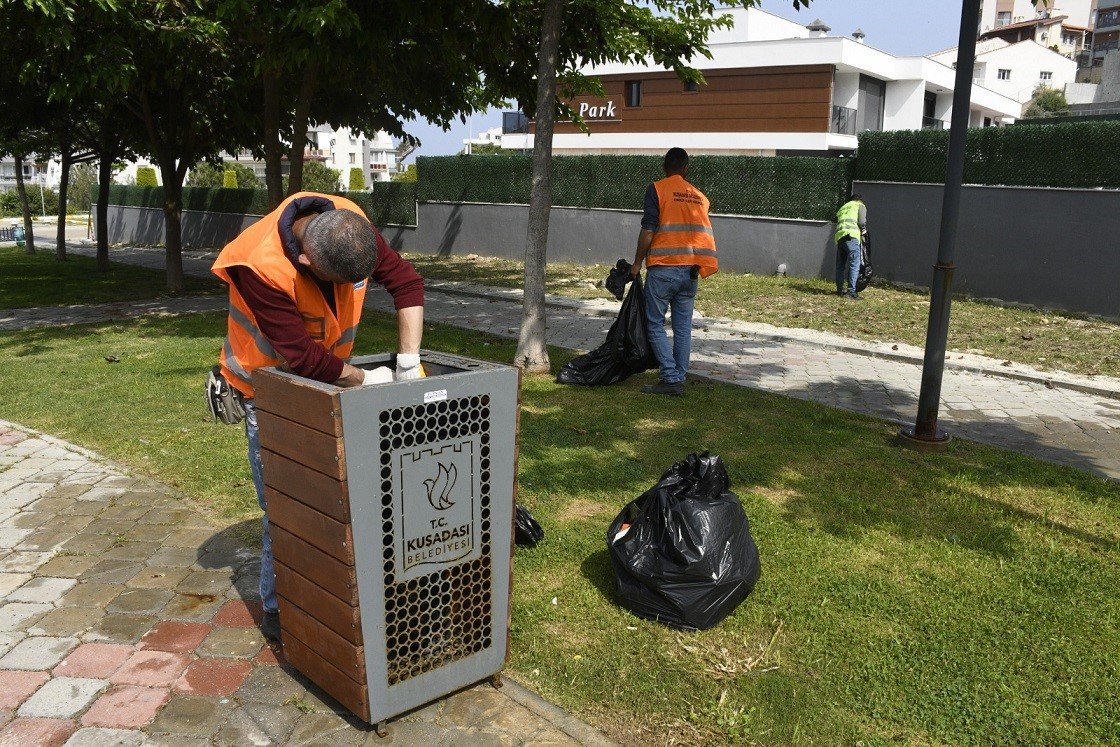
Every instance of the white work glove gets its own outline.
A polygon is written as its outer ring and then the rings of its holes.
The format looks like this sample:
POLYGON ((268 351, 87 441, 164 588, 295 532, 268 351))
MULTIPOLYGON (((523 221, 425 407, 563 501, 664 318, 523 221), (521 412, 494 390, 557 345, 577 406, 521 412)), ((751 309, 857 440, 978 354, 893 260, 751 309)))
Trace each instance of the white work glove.
POLYGON ((396 381, 403 381, 421 378, 425 375, 420 362, 420 354, 407 354, 401 353, 396 356, 396 369, 394 379, 396 381))
POLYGON ((393 373, 387 366, 381 366, 374 369, 364 371, 364 376, 363 385, 378 384, 388 383, 393 381, 393 373))

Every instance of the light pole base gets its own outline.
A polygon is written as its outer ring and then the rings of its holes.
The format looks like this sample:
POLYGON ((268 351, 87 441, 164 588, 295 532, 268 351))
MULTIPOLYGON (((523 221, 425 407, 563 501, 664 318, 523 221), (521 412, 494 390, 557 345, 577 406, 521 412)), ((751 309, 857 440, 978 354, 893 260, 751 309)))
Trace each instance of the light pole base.
POLYGON ((924 453, 936 453, 945 451, 953 439, 945 430, 938 429, 933 439, 918 437, 913 426, 909 426, 901 429, 898 435, 898 441, 901 446, 924 453))

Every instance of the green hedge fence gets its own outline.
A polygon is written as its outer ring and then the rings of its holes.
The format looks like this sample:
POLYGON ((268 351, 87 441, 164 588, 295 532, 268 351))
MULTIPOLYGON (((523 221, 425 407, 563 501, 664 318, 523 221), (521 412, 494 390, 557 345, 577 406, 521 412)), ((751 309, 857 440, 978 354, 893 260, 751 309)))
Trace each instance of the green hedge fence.
MULTIPOLYGON (((360 205, 375 225, 416 225, 416 183, 377 182, 367 191, 338 193, 360 205)), ((184 187, 183 192, 183 210, 240 214, 263 215, 268 212, 267 190, 261 189, 241 189, 184 187)), ((163 208, 163 187, 141 187, 129 185, 111 185, 108 204, 135 207, 163 208)))
MULTIPOLYGON (((850 159, 812 157, 695 156, 690 161, 688 178, 711 199, 713 213, 825 220, 833 219, 849 188, 850 159)), ((419 201, 528 204, 531 185, 531 157, 518 155, 475 155, 418 158, 419 201)), ((559 156, 554 159, 553 202, 555 206, 642 210, 646 187, 663 176, 660 156, 588 156, 559 156)))
MULTIPOLYGON (((1120 121, 1093 121, 1056 125, 1023 125, 1012 127, 970 129, 968 134, 964 178, 965 184, 1073 188, 1120 188, 1120 121)), ((949 131, 920 130, 916 131, 868 132, 860 134, 858 156, 855 160, 853 179, 865 181, 940 183, 944 182, 949 131)))

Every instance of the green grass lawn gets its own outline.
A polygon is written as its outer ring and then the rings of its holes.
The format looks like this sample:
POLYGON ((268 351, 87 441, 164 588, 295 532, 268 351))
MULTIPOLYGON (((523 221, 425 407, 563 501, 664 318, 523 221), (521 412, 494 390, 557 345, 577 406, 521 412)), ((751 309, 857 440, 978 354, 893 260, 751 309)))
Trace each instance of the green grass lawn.
MULTIPOLYGON (((166 275, 162 272, 113 262, 108 273, 97 272, 95 259, 71 254, 66 262, 55 260, 53 242, 48 246, 39 245, 36 254, 28 255, 22 247, 0 247, 0 309, 8 309, 75 304, 86 304, 149 299, 166 294, 166 275)), ((217 280, 187 276, 185 293, 213 293, 225 288, 217 280)))
MULTIPOLYGON (((685 399, 649 398, 637 392, 652 374, 606 389, 565 388, 544 377, 525 378, 519 490, 548 533, 543 544, 517 554, 511 669, 544 695, 629 744, 1085 744, 1120 743, 1120 485, 985 446, 956 442, 944 456, 922 455, 893 446, 894 427, 870 418, 747 389, 715 384, 694 384, 685 399), (705 447, 723 456, 760 548, 764 572, 753 596, 711 632, 686 634, 636 619, 613 604, 604 532, 621 505, 651 486, 670 463, 705 447)), ((1 416, 82 444, 176 486, 227 519, 256 517, 241 428, 205 423, 201 386, 225 334, 223 316, 213 314, 0 335, 1 416)), ((426 332, 425 346, 502 361, 512 360, 513 343, 433 325, 426 332)), ((395 329, 384 317, 366 315, 357 350, 368 353, 394 347, 395 329)))
MULTIPOLYGON (((696 308, 706 315, 788 327, 821 330, 861 339, 923 345, 928 314, 928 293, 879 284, 866 291, 860 304, 835 296, 835 285, 830 281, 721 272, 701 282, 696 308)), ((948 347, 959 352, 971 352, 1051 370, 1062 370, 1080 374, 1120 376, 1120 325, 1077 316, 1003 307, 980 301, 959 298, 954 301, 948 347)), ((522 263, 491 258, 439 257, 412 254, 408 256, 426 278, 465 281, 510 288, 523 287, 522 263)), ((605 278, 610 268, 604 265, 587 266, 568 263, 548 263, 547 286, 550 293, 577 298, 607 298, 610 294, 592 284, 605 278)))

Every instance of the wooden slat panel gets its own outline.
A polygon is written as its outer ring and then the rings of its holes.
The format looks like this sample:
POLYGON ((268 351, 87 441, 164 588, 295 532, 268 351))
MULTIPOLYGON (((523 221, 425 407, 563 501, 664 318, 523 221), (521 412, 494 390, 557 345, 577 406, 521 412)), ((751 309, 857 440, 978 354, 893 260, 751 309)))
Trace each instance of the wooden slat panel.
POLYGON ((723 106, 711 111, 702 105, 697 107, 663 106, 626 110, 621 123, 638 121, 656 123, 678 120, 703 121, 709 119, 703 115, 708 112, 722 120, 753 121, 767 119, 796 119, 814 117, 827 117, 831 111, 828 101, 822 102, 802 103, 735 104, 723 106))
MULTIPOLYGON (((663 122, 651 122, 647 121, 610 123, 595 123, 590 126, 590 131, 594 134, 606 133, 675 132, 827 132, 829 128, 829 120, 826 116, 817 118, 789 119, 729 120, 720 119, 698 120, 671 120, 663 122)), ((582 134, 578 129, 569 124, 556 123, 556 134, 582 134)))
POLYGON ((342 425, 337 392, 330 392, 311 384, 279 375, 272 371, 260 369, 253 376, 255 403, 258 409, 283 417, 335 437, 342 437, 342 425))
POLYGON ((277 590, 281 596, 299 601, 300 606, 329 628, 350 642, 359 645, 363 642, 360 619, 360 607, 350 605, 324 590, 292 569, 277 562, 276 574, 277 590))
POLYGON ((315 653, 303 642, 291 635, 284 635, 283 642, 285 658, 297 669, 352 712, 368 723, 370 719, 368 690, 367 685, 356 683, 320 656, 315 653))
POLYGON ((350 525, 341 523, 266 485, 266 502, 270 525, 281 527, 297 537, 348 565, 354 565, 353 539, 350 525))
POLYGON ((274 452, 262 448, 262 462, 265 484, 343 523, 350 522, 348 492, 347 483, 314 470, 274 452))
POLYGON ((317 654, 358 684, 365 684, 365 664, 363 647, 349 642, 310 615, 296 604, 282 596, 278 596, 282 631, 306 643, 317 654))
POLYGON ((313 469, 340 480, 345 479, 346 475, 342 440, 264 411, 258 411, 258 422, 262 447, 280 454, 313 469))
POLYGON ((274 557, 287 568, 294 570, 352 607, 358 603, 355 569, 341 562, 294 536, 280 527, 270 528, 274 557))
POLYGON ((714 92, 704 91, 692 93, 677 92, 673 93, 643 94, 643 108, 664 108, 673 107, 686 108, 754 104, 831 103, 831 91, 826 88, 811 88, 807 89, 778 89, 714 92))

